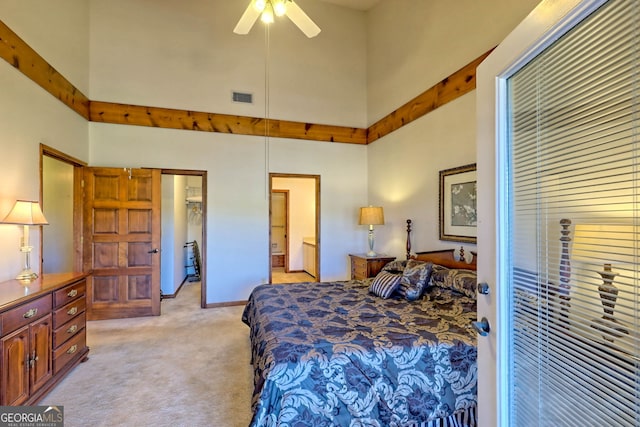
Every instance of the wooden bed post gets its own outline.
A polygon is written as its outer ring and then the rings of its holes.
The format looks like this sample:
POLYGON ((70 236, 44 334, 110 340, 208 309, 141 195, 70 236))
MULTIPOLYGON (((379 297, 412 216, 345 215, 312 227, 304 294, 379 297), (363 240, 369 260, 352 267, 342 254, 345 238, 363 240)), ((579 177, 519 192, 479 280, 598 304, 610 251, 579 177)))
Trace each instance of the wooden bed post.
POLYGON ((406 249, 406 259, 409 260, 411 255, 411 242, 410 238, 411 228, 411 223, 412 223, 411 219, 406 219, 407 224, 407 228, 406 249))
POLYGON ((560 315, 566 323, 568 320, 568 313, 570 306, 570 284, 571 270, 568 245, 571 240, 569 236, 570 232, 569 228, 571 224, 571 219, 561 219, 560 224, 562 228, 560 241, 562 246, 559 270, 560 280, 559 288, 558 290, 561 308, 561 312, 560 315))

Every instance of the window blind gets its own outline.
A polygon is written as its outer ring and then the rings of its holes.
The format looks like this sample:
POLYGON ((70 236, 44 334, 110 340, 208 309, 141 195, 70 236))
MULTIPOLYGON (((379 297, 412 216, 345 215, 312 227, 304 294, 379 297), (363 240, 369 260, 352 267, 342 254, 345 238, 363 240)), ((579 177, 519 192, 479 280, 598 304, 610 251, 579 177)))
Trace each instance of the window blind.
POLYGON ((639 34, 640 1, 610 0, 508 79, 507 86, 509 113, 509 163, 508 285, 510 320, 509 388, 510 426, 640 426, 639 318, 640 154, 639 140, 640 82, 639 34))

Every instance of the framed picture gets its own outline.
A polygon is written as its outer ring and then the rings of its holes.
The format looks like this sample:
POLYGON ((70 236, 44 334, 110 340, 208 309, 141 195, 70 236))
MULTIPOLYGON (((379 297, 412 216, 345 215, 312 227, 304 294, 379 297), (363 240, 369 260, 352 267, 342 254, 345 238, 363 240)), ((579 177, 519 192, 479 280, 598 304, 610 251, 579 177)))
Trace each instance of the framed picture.
POLYGON ((440 183, 439 200, 440 240, 473 243, 477 243, 477 192, 476 163, 455 168, 440 171, 440 183))

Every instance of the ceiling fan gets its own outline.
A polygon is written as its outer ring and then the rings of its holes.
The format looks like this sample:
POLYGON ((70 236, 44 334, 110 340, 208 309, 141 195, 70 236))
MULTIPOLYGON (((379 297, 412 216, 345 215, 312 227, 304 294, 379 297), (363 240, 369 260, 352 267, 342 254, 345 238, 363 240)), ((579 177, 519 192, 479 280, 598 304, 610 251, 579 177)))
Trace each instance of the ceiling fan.
POLYGON ((307 37, 312 38, 319 34, 321 30, 293 0, 252 0, 234 29, 234 33, 243 35, 249 32, 259 16, 263 22, 267 24, 274 22, 274 16, 281 16, 286 15, 307 37))

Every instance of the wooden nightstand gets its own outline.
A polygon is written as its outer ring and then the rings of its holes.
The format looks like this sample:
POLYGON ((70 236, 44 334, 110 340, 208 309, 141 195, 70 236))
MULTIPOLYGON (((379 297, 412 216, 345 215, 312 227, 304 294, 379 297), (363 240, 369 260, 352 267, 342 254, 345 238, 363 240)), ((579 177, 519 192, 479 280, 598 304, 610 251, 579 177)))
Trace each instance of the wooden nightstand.
POLYGON ((395 260, 395 257, 391 257, 380 254, 372 257, 369 257, 364 254, 349 254, 351 261, 351 280, 361 280, 372 277, 375 277, 388 262, 395 260))

